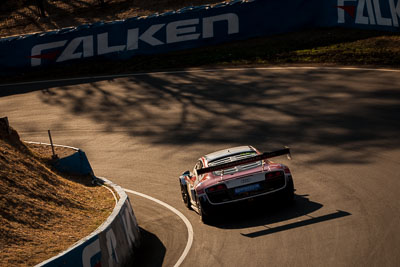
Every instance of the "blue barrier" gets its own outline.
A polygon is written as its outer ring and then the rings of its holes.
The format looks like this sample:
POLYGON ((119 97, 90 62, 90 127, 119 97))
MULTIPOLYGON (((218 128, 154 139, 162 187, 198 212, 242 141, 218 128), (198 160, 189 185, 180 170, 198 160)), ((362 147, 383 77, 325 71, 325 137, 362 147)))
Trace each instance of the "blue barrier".
POLYGON ((256 0, 243 2, 237 0, 211 7, 205 6, 184 8, 180 10, 159 15, 153 15, 145 18, 137 17, 110 23, 98 23, 63 29, 57 31, 0 39, 0 70, 3 72, 50 65, 96 57, 121 60, 132 58, 136 55, 165 53, 180 50, 212 45, 226 42, 295 31, 302 29, 337 26, 366 29, 394 31, 399 33, 400 5, 400 0, 256 0))
POLYGON ((55 163, 55 167, 58 171, 63 172, 75 174, 88 175, 92 175, 93 171, 85 153, 81 150, 78 150, 73 154, 69 156, 62 158, 58 159, 55 163))
MULTIPOLYGON (((64 251, 55 256, 34 266, 37 267, 58 267, 62 266, 85 267, 110 266, 120 267, 125 266, 130 266, 136 255, 136 251, 140 247, 141 241, 140 230, 132 207, 128 197, 122 188, 104 178, 96 178, 97 181, 110 187, 118 194, 119 199, 113 211, 106 221, 93 232, 76 243, 64 251)), ((71 155, 58 159, 55 163, 55 167, 62 172, 85 175, 88 174, 94 175, 94 174, 86 154, 80 149, 64 146, 60 146, 77 151, 71 155)), ((27 142, 29 143, 46 145, 50 146, 50 144, 27 142)))
POLYGON ((58 267, 62 266, 69 267, 86 267, 109 266, 121 267, 124 266, 130 266, 136 255, 136 251, 140 246, 141 239, 138 224, 128 197, 122 190, 114 185, 114 189, 118 189, 121 198, 114 210, 107 220, 96 230, 88 236, 81 240, 65 251, 35 266, 38 267, 58 267))

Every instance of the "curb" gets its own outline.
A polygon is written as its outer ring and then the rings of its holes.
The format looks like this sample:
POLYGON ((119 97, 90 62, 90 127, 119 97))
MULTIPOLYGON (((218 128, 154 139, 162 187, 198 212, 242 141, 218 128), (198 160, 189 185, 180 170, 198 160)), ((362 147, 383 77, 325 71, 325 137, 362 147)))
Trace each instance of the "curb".
MULTIPOLYGON (((45 267, 71 266, 84 267, 117 266, 125 266, 133 261, 134 257, 135 251, 140 245, 140 231, 131 204, 127 195, 123 189, 106 178, 94 176, 95 180, 113 189, 119 197, 119 199, 111 214, 94 232, 78 241, 66 250, 51 258, 36 265, 38 267, 47 266, 45 267)), ((59 145, 54 146, 69 148, 77 151, 80 155, 79 159, 83 165, 89 164, 90 165, 83 151, 77 148, 59 145)), ((25 142, 34 144, 49 145, 45 143, 31 142, 25 142)), ((62 158, 59 163, 62 162, 62 158)))

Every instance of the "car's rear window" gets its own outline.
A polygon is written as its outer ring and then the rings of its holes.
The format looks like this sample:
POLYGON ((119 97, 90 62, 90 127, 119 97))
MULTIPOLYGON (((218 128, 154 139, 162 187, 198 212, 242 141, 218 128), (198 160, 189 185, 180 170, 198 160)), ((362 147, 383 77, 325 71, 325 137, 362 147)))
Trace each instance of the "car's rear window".
MULTIPOLYGON (((208 165, 211 166, 215 166, 230 162, 247 158, 257 155, 258 154, 254 151, 250 151, 248 152, 244 152, 236 154, 234 154, 224 157, 219 158, 209 162, 208 165)), ((216 171, 212 173, 215 175, 232 174, 237 172, 246 170, 261 166, 262 162, 263 161, 255 161, 257 162, 253 162, 241 165, 236 166, 232 168, 216 171)))

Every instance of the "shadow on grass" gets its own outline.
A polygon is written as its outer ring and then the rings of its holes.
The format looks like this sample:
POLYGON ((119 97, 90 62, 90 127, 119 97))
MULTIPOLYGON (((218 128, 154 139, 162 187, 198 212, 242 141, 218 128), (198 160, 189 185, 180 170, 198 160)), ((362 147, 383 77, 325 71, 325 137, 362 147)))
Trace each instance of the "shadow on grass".
POLYGON ((172 1, 158 0, 154 1, 110 0, 101 2, 96 0, 71 0, 67 1, 43 1, 46 18, 40 19, 39 10, 35 1, 8 1, 4 4, 0 5, 0 13, 3 14, 0 18, 0 23, 10 29, 1 34, 5 36, 10 35, 27 34, 17 27, 33 23, 35 27, 31 27, 30 30, 35 32, 40 31, 45 31, 45 29, 57 29, 65 27, 77 26, 82 24, 99 22, 100 21, 111 21, 129 18, 129 17, 149 15, 156 13, 162 13, 167 11, 176 10, 191 5, 197 5, 210 4, 222 2, 221 0, 189 0, 172 1), (8 19, 8 23, 4 22, 8 19))

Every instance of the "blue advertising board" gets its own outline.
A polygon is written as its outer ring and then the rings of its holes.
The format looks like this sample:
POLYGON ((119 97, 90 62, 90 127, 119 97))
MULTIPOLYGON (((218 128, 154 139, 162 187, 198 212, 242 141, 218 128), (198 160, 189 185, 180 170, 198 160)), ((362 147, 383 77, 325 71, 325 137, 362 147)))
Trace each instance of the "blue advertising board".
POLYGON ((54 164, 55 167, 58 171, 68 173, 83 175, 93 175, 93 171, 85 153, 81 149, 77 150, 74 154, 58 159, 54 164))
POLYGON ((192 7, 185 8, 178 11, 146 17, 136 17, 109 23, 98 23, 63 29, 57 31, 0 39, 0 71, 4 72, 27 68, 45 66, 91 58, 105 58, 123 60, 131 58, 136 55, 155 54, 206 46, 227 42, 296 31, 302 29, 337 26, 366 29, 395 31, 399 33, 400 5, 400 0, 255 0, 251 1, 233 1, 212 7, 208 6, 192 7))

